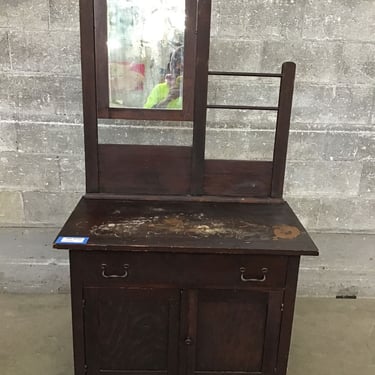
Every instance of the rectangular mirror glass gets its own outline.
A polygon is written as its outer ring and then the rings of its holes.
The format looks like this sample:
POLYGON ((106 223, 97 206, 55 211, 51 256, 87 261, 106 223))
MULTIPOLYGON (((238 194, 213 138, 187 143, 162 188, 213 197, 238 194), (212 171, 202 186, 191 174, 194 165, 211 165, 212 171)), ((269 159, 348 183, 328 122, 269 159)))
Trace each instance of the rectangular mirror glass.
POLYGON ((107 0, 107 20, 108 30, 107 41, 109 68, 109 105, 113 108, 133 108, 183 110, 183 79, 184 57, 185 21, 185 0, 107 0))

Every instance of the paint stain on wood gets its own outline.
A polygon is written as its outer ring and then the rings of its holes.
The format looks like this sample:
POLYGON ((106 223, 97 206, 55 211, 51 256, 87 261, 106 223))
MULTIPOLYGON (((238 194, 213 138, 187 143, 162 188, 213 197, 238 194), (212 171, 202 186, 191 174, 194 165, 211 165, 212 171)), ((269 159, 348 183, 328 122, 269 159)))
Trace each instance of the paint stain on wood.
POLYGON ((293 226, 285 225, 276 225, 278 226, 273 226, 274 240, 284 239, 288 239, 289 240, 294 239, 300 235, 300 231, 297 227, 293 226))
POLYGON ((223 220, 208 217, 202 213, 187 214, 183 213, 177 213, 175 214, 161 214, 128 218, 117 218, 101 224, 93 226, 90 231, 91 234, 99 237, 108 236, 113 236, 118 238, 135 237, 158 237, 170 234, 181 236, 187 236, 191 238, 206 238, 211 237, 234 238, 241 240, 262 239, 269 239, 273 237, 272 228, 265 225, 249 222, 244 220, 228 219, 223 220))

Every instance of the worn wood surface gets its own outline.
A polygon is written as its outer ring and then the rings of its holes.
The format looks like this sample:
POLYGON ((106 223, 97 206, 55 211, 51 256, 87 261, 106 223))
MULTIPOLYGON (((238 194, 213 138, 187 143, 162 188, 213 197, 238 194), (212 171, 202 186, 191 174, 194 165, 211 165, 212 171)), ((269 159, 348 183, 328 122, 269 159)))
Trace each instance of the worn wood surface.
POLYGON ((278 107, 279 108, 277 116, 273 161, 272 184, 272 188, 271 197, 282 197, 283 193, 288 141, 289 135, 290 122, 294 84, 296 65, 292 62, 285 62, 282 66, 282 76, 280 84, 278 107))
POLYGON ((208 66, 210 39, 211 0, 206 0, 198 2, 197 15, 197 40, 195 62, 195 73, 196 79, 194 89, 194 113, 193 136, 191 174, 191 195, 201 195, 203 191, 204 168, 206 129, 207 103, 208 87, 208 66))
POLYGON ((144 253, 109 251, 92 251, 88 252, 82 251, 73 252, 75 261, 83 265, 80 274, 88 284, 98 286, 115 286, 119 287, 140 285, 149 286, 188 288, 227 288, 246 289, 255 287, 262 288, 283 288, 285 284, 288 261, 288 256, 266 256, 218 254, 178 254, 150 252, 144 253), (244 268, 243 276, 248 279, 253 279, 253 281, 241 281, 241 268, 244 268), (268 270, 264 278, 262 271, 264 267, 268 270), (103 271, 106 276, 113 275, 118 277, 103 277, 103 271))
POLYGON ((140 372, 146 374, 158 374, 173 375, 177 373, 178 346, 178 325, 179 301, 180 295, 178 290, 137 288, 130 289, 120 288, 94 288, 90 287, 84 289, 86 304, 86 331, 89 339, 86 341, 87 365, 92 375, 101 372, 111 373, 132 374, 140 372))
POLYGON ((283 312, 280 330, 278 361, 279 373, 283 375, 287 373, 287 369, 293 322, 295 302, 297 288, 298 274, 300 261, 300 257, 290 257, 288 261, 289 262, 286 283, 283 305, 283 312))
POLYGON ((60 236, 81 236, 90 237, 87 245, 54 245, 57 248, 118 250, 131 250, 138 251, 154 249, 156 251, 193 251, 200 253, 228 253, 271 254, 317 254, 317 249, 307 233, 290 208, 287 203, 271 204, 216 203, 141 201, 87 199, 83 197, 60 233, 60 236))
POLYGON ((107 40, 108 38, 107 0, 101 1, 93 0, 94 14, 95 38, 95 52, 96 82, 97 88, 96 92, 97 100, 97 112, 100 117, 108 118, 109 102, 109 73, 110 69, 109 64, 107 40))
POLYGON ((96 76, 95 55, 94 20, 94 12, 92 0, 80 0, 80 18, 81 54, 81 58, 83 101, 84 134, 85 142, 85 160, 86 182, 86 192, 94 193, 99 192, 98 171, 98 142, 97 119, 97 98, 96 93, 97 89, 95 77, 96 76))
POLYGON ((205 160, 204 193, 208 195, 227 196, 239 196, 266 197, 270 196, 271 186, 272 162, 262 161, 248 161, 226 160, 205 160))
POLYGON ((272 323, 269 317, 276 319, 281 314, 276 312, 267 313, 273 294, 260 291, 210 290, 206 291, 200 290, 197 294, 197 328, 193 338, 195 342, 195 374, 205 373, 212 374, 220 374, 224 372, 229 375, 240 374, 254 374, 261 373, 268 374, 268 368, 276 366, 276 358, 268 358, 265 346, 268 350, 273 346, 277 351, 278 335, 278 327, 272 327, 272 323))
POLYGON ((190 177, 191 147, 176 146, 118 145, 104 144, 99 146, 99 185, 102 193, 150 194, 154 193, 166 195, 179 194, 188 194, 190 186, 190 177))

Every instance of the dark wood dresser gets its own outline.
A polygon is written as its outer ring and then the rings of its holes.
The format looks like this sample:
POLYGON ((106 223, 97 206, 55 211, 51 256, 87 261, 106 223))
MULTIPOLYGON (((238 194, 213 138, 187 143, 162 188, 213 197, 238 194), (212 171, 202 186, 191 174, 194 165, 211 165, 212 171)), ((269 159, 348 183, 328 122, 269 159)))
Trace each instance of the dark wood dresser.
MULTIPOLYGON (((284 63, 280 73, 225 72, 208 70, 211 0, 180 0, 185 16, 183 44, 171 53, 166 80, 172 76, 177 52, 184 48, 184 71, 179 73, 181 108, 162 108, 167 103, 176 103, 167 98, 151 109, 125 104, 120 87, 126 87, 132 100, 139 98, 144 86, 130 89, 129 74, 112 78, 121 69, 128 69, 128 63, 115 61, 115 53, 111 51, 114 19, 128 19, 129 7, 123 8, 120 0, 80 0, 81 17, 82 69, 86 166, 86 192, 66 222, 54 243, 54 248, 70 250, 75 375, 259 375, 286 375, 300 257, 304 255, 318 255, 318 250, 292 210, 282 198, 295 69, 292 62, 284 63), (210 160, 205 158, 206 117, 207 109, 273 111, 277 114, 273 160, 210 160), (172 121, 190 121, 193 125, 191 146, 139 144, 107 144, 99 142, 98 123, 99 118, 110 119, 172 121), (207 103, 208 76, 261 77, 280 80, 278 106, 228 105, 207 103)), ((151 66, 143 62, 130 68, 147 71, 151 66)), ((178 11, 171 5, 166 11, 178 11)), ((144 85, 149 83, 145 72, 144 85)))
MULTIPOLYGON (((82 199, 62 230, 59 236, 84 236, 90 239, 86 245, 69 245, 70 253, 76 374, 285 374, 287 364, 300 255, 317 255, 316 248, 287 203, 263 204, 196 202, 143 201, 82 199)), ((56 248, 67 248, 57 244, 56 248)))

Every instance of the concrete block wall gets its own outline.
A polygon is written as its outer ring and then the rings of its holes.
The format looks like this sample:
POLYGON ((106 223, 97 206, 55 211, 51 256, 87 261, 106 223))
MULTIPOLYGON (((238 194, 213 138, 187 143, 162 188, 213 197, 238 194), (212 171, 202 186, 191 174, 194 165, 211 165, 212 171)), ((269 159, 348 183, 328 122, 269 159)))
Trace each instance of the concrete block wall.
MULTIPOLYGON (((375 9, 373 1, 311 0, 238 0, 226 1, 215 1, 211 58, 211 68, 263 71, 278 71, 282 62, 290 60, 297 63, 297 72, 285 187, 286 197, 309 229, 314 231, 349 232, 363 231, 375 232, 375 152, 375 109, 374 105, 375 91, 375 9)), ((222 122, 221 133, 227 132, 230 139, 235 130, 238 138, 245 138, 247 134, 242 124, 242 119, 229 129, 226 125, 228 119, 216 119, 216 132, 222 122)), ((262 135, 258 141, 263 144, 267 143, 269 127, 264 125, 269 121, 262 119, 255 125, 262 135)))
MULTIPOLYGON (((375 64, 375 9, 373 0, 213 0, 212 39, 210 69, 278 72, 283 61, 291 60, 297 63, 297 75, 286 179, 286 197, 309 230, 336 232, 375 232, 375 64)), ((78 0, 0 0, 0 226, 56 226, 63 222, 84 190, 84 176, 79 34, 78 0)), ((208 119, 207 157, 252 158, 259 159, 271 157, 273 137, 274 115, 267 113, 255 113, 210 111, 208 119)), ((101 138, 108 142, 120 139, 124 142, 187 144, 191 141, 191 124, 160 125, 153 123, 122 124, 106 122, 101 129, 101 138)), ((274 81, 237 82, 210 80, 210 100, 252 104, 273 104, 278 97, 274 81)))
POLYGON ((22 1, 0 0, 0 225, 30 226, 37 225, 56 225, 62 223, 76 203, 84 188, 83 142, 81 92, 79 23, 78 0, 28 0, 22 1))

